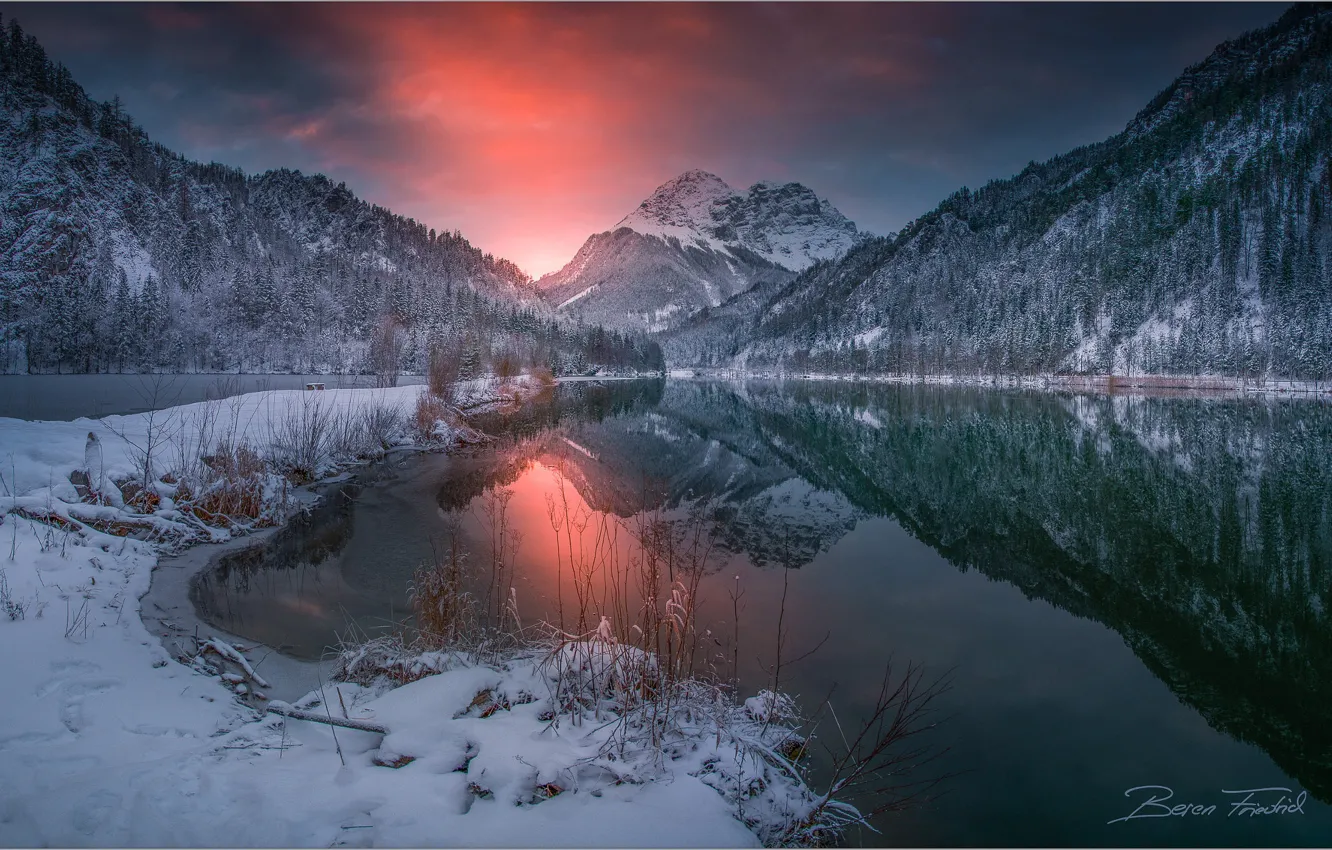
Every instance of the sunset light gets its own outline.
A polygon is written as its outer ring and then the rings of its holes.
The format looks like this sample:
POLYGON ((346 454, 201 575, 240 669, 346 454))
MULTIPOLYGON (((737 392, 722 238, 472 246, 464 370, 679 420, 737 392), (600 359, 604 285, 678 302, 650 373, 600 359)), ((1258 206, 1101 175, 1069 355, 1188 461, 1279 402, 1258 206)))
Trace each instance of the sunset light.
POLYGON ((151 4, 60 8, 17 4, 7 7, 101 97, 120 96, 153 136, 192 155, 256 170, 286 166, 327 173, 373 201, 443 230, 459 229, 475 243, 538 276, 566 264, 588 234, 608 229, 664 181, 692 167, 714 172, 739 189, 759 180, 797 180, 813 187, 872 233, 893 231, 956 188, 1009 174, 1027 162, 1114 132, 1182 66, 1198 59, 1219 39, 1270 16, 1262 6, 1225 4, 1200 17, 1178 6, 1142 6, 1133 24, 1102 6, 1050 7, 1038 21, 1025 7, 933 4, 407 4, 191 5, 151 4), (1121 38, 1146 39, 1139 62, 1119 65, 1121 38), (1040 34, 1060 26, 1057 42, 1040 34), (1109 98, 1112 111, 1091 107, 1109 98))
POLYGON ((0 847, 598 848, 741 847, 1321 847, 1332 832, 1332 3, 816 2, 0 2, 0 847))

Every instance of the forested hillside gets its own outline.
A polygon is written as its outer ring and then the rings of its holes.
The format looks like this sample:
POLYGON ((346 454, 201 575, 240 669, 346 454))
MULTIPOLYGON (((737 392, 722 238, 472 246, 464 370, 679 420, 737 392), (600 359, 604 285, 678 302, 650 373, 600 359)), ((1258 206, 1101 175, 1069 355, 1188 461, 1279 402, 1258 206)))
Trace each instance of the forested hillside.
POLYGON ((651 368, 661 362, 657 347, 646 340, 557 320, 516 265, 482 252, 457 232, 439 232, 360 200, 344 185, 286 169, 252 175, 218 164, 199 165, 153 142, 115 102, 97 103, 13 19, 0 29, 0 372, 179 370, 334 371, 369 369, 371 341, 381 340, 402 369, 422 369, 431 345, 447 345, 476 370, 503 356, 568 372, 596 366, 651 368))
POLYGON ((1324 379, 1332 373, 1332 173, 1328 168, 1332 147, 1332 13, 1323 7, 1297 6, 1273 25, 1222 45, 1206 60, 1188 69, 1112 139, 1069 152, 975 191, 964 188, 892 237, 865 241, 838 260, 817 264, 791 283, 742 296, 752 304, 738 315, 726 305, 663 338, 670 363, 883 372, 1020 373, 1058 372, 1265 375, 1324 379))

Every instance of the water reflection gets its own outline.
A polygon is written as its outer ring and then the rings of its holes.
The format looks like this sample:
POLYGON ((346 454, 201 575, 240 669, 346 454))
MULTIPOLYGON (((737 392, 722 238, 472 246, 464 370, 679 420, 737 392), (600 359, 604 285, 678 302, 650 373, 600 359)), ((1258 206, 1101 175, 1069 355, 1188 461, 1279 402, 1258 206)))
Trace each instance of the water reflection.
POLYGON ((942 388, 799 384, 656 383, 564 386, 552 401, 485 424, 504 439, 472 457, 416 459, 337 503, 330 498, 313 528, 280 534, 270 550, 200 581, 199 607, 233 631, 314 655, 349 618, 367 627, 402 616, 410 571, 431 556, 431 540, 456 529, 474 552, 485 552, 487 528, 477 501, 501 487, 510 489, 509 518, 524 535, 517 557, 524 616, 549 618, 560 586, 547 498, 562 493, 592 518, 631 526, 648 512, 676 517, 701 510, 717 541, 703 604, 716 629, 716 655, 733 655, 733 632, 749 636, 739 653, 741 682, 761 683, 772 660, 773 627, 784 588, 793 647, 828 641, 811 660, 789 671, 788 686, 815 702, 835 682, 848 717, 865 706, 887 653, 956 672, 949 731, 956 768, 972 771, 935 807, 892 820, 890 844, 1319 844, 1332 832, 1329 809, 1312 801, 1300 818, 1106 823, 1123 814, 1123 790, 1146 783, 1170 784, 1181 799, 1216 799, 1222 787, 1297 786, 1332 800, 1331 480, 1332 412, 1319 403, 1080 397, 942 388), (746 594, 737 620, 728 595, 738 583, 746 594))

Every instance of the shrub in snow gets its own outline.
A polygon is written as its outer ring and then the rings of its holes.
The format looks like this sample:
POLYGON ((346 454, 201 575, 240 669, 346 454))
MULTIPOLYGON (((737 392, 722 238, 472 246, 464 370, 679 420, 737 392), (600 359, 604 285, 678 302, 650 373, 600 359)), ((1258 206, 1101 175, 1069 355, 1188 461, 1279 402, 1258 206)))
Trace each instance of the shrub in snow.
POLYGON ((800 715, 796 704, 789 696, 764 689, 755 696, 746 699, 743 704, 746 711, 755 721, 762 723, 790 723, 798 721, 800 715))
POLYGON ((335 680, 352 683, 368 688, 379 690, 406 684, 470 663, 470 658, 456 651, 424 651, 408 646, 399 635, 385 635, 358 643, 345 645, 334 660, 332 676, 335 680))
MULTIPOLYGON (((379 455, 403 440, 404 416, 401 407, 395 404, 371 404, 362 408, 359 418, 359 425, 366 444, 371 447, 372 453, 376 447, 379 455)), ((357 452, 356 457, 364 457, 357 452)))
MULTIPOLYGON (((17 621, 25 618, 27 607, 26 603, 14 598, 11 592, 6 572, 0 568, 0 610, 10 621, 17 621)), ((10 522, 17 522, 16 518, 10 522)))
POLYGON ((268 495, 274 483, 259 453, 245 443, 234 446, 223 441, 214 453, 203 458, 204 469, 197 482, 198 492, 192 491, 188 483, 182 483, 177 498, 183 508, 209 524, 228 526, 238 521, 266 519, 269 523, 275 520, 271 513, 268 495))
POLYGON ((391 403, 371 402, 357 407, 344 407, 335 414, 330 427, 329 450, 330 457, 337 462, 351 462, 381 458, 388 450, 404 441, 405 418, 401 406, 391 403))
POLYGON ((446 403, 451 403, 455 400, 456 389, 462 370, 462 353, 460 347, 456 344, 450 346, 443 343, 437 343, 430 348, 427 369, 427 385, 429 393, 436 398, 446 403))
POLYGON ((457 647, 465 635, 475 634, 480 626, 475 598, 464 587, 466 554, 460 550, 455 534, 450 551, 435 563, 424 565, 417 570, 409 587, 409 596, 415 617, 415 628, 425 640, 440 647, 457 647))
POLYGON ((448 404, 430 392, 423 392, 417 397, 413 421, 417 438, 424 443, 437 441, 448 432, 448 420, 452 418, 448 404))

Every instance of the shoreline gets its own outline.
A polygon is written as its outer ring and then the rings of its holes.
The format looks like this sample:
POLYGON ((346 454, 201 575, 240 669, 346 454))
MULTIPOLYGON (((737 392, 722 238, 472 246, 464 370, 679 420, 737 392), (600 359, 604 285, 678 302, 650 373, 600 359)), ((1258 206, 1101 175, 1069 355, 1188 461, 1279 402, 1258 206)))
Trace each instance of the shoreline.
MULTIPOLYGON (((552 839, 565 846, 758 846, 762 832, 796 828, 776 801, 818 802, 798 777, 773 777, 761 757, 735 780, 778 782, 762 818, 737 819, 735 801, 701 772, 723 756, 716 734, 694 735, 699 748, 663 776, 658 748, 634 745, 612 771, 591 767, 617 739, 611 728, 582 729, 594 716, 582 710, 566 731, 552 730, 548 713, 556 710, 549 673, 528 656, 513 665, 449 664, 406 682, 332 682, 321 662, 302 661, 204 622, 190 599, 191 582, 220 557, 272 543, 298 514, 283 509, 270 529, 197 534, 168 489, 146 514, 80 499, 71 471, 89 470, 88 423, 0 421, 0 436, 16 453, 5 475, 3 532, 11 557, 0 566, 0 624, 15 647, 0 667, 9 690, 0 710, 0 784, 15 790, 0 801, 0 846, 212 846, 222 834, 232 846, 339 846, 353 827, 361 846, 437 846, 441 834, 460 846, 538 846, 552 839), (267 701, 289 699, 309 716, 278 717, 253 695, 256 685, 267 701), (375 725, 379 732, 338 729, 317 720, 320 713, 375 725), (201 639, 220 638, 206 658, 195 662, 194 629, 201 639), (478 709, 482 694, 495 700, 489 709, 478 709), (246 646, 244 658, 221 641, 246 646), (685 827, 674 813, 694 813, 685 827)), ((386 457, 403 464, 428 451, 465 455, 477 436, 464 423, 481 414, 512 412, 540 397, 527 378, 520 393, 488 383, 470 388, 465 419, 432 431, 443 443, 400 442, 386 457)), ((273 393, 238 402, 239 436, 269 451, 283 436, 280 427, 302 413, 315 394, 273 393)), ((113 436, 91 441, 98 480, 115 483, 138 468, 131 450, 152 425, 152 414, 118 418, 113 436)), ((342 454, 313 483, 265 490, 299 511, 345 481, 373 479, 377 462, 342 454)), ((406 403, 415 389, 400 388, 386 400, 364 390, 318 394, 330 417, 387 402, 406 403)), ((736 741, 747 740, 755 720, 730 703, 715 718, 736 741)), ((199 416, 209 408, 187 404, 159 421, 199 416)), ((602 694, 605 683, 570 679, 570 684, 602 694)))
POLYGON ((756 380, 829 382, 974 387, 988 389, 1027 389, 1104 396, 1135 396, 1161 398, 1244 398, 1321 400, 1332 399, 1332 381, 1306 381, 1290 379, 1240 379, 1212 376, 1114 375, 1070 376, 1044 375, 966 375, 932 374, 910 375, 803 372, 791 373, 734 369, 675 368, 666 370, 669 379, 739 381, 756 380))
MULTIPOLYGON (((115 416, 130 416, 147 412, 151 407, 147 401, 155 382, 162 382, 162 396, 170 402, 157 408, 163 409, 210 401, 222 401, 241 395, 260 392, 303 390, 306 383, 325 383, 325 391, 368 390, 391 393, 404 388, 425 386, 425 375, 401 375, 396 387, 377 387, 363 375, 263 373, 172 372, 152 373, 125 372, 121 373, 81 373, 0 375, 0 389, 6 392, 0 400, 0 418, 31 422, 40 421, 69 422, 85 419, 96 421, 115 416)), ((568 376, 554 380, 570 382, 638 380, 660 377, 661 373, 636 375, 568 376)))
POLYGON ((286 526, 286 521, 281 525, 220 543, 195 545, 176 555, 160 558, 153 569, 148 590, 140 599, 140 617, 145 628, 158 639, 162 647, 178 662, 194 653, 196 634, 201 641, 214 637, 234 646, 265 650, 265 654, 252 662, 255 669, 270 685, 263 692, 267 700, 294 701, 319 687, 320 678, 327 679, 332 661, 304 661, 289 657, 277 649, 222 629, 200 618, 190 597, 190 588, 195 577, 213 568, 218 560, 228 554, 263 545, 286 526))
MULTIPOLYGON (((190 595, 195 578, 214 567, 226 555, 266 546, 271 539, 289 528, 293 520, 323 500, 332 486, 356 481, 374 467, 431 453, 456 454, 469 448, 464 444, 445 448, 416 444, 393 447, 381 457, 350 465, 331 475, 294 488, 290 494, 298 505, 277 525, 219 542, 197 541, 177 553, 159 556, 153 566, 147 591, 139 598, 139 615, 145 629, 155 636, 173 659, 182 664, 196 651, 195 635, 202 641, 214 636, 231 645, 247 647, 247 654, 260 649, 266 652, 251 664, 269 684, 259 702, 281 701, 293 702, 330 681, 334 658, 315 661, 291 657, 277 647, 228 631, 201 618, 190 595)), ((464 416, 464 423, 471 427, 466 417, 503 405, 489 400, 464 416)), ((243 700, 253 707, 253 699, 243 700)))

